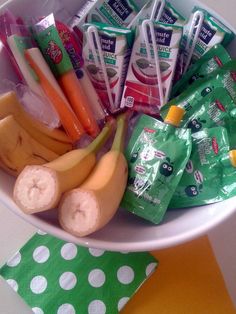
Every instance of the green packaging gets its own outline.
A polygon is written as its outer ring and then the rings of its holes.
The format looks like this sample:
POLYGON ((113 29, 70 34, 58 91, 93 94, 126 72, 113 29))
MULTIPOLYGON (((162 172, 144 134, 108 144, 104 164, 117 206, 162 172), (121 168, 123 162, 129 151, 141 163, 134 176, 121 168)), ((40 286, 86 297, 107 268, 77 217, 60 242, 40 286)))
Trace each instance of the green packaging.
POLYGON ((181 79, 173 86, 172 93, 172 97, 179 95, 182 92, 190 85, 195 81, 201 78, 205 77, 219 68, 231 60, 231 58, 229 54, 226 50, 221 44, 218 44, 213 47, 191 66, 181 79))
POLYGON ((184 128, 190 128, 193 133, 199 132, 204 128, 210 128, 218 126, 222 126, 226 128, 230 136, 230 148, 236 148, 236 106, 234 102, 227 91, 222 87, 214 89, 214 93, 210 93, 203 98, 200 102, 194 104, 194 106, 185 107, 186 112, 184 118, 181 122, 180 126, 184 128))
POLYGON ((127 188, 122 201, 121 206, 127 210, 139 216, 156 224, 160 223, 163 218, 169 203, 176 188, 180 180, 187 162, 189 158, 191 150, 191 132, 187 129, 179 129, 172 125, 164 123, 151 117, 146 115, 142 115, 133 132, 126 151, 126 156, 129 166, 129 172, 127 188))
POLYGON ((227 130, 222 127, 215 127, 217 128, 203 129, 202 131, 192 134, 192 152, 189 160, 187 164, 183 175, 173 196, 169 205, 169 208, 182 208, 203 205, 222 201, 236 195, 236 162, 236 151, 234 150, 230 151, 227 130))
POLYGON ((234 103, 236 103, 236 60, 232 60, 222 67, 208 75, 207 77, 200 79, 196 81, 185 90, 185 91, 162 107, 160 112, 163 119, 164 119, 168 112, 169 108, 173 105, 179 106, 187 111, 187 112, 193 108, 195 108, 194 111, 197 111, 198 106, 200 106, 203 101, 208 94, 212 94, 213 96, 217 88, 222 88, 231 98, 234 103))
POLYGON ((73 70, 73 66, 70 60, 70 58, 66 50, 63 45, 62 41, 58 32, 56 28, 53 14, 50 14, 35 25, 34 25, 33 29, 34 37, 43 55, 51 70, 56 77, 59 77, 65 73, 73 70))

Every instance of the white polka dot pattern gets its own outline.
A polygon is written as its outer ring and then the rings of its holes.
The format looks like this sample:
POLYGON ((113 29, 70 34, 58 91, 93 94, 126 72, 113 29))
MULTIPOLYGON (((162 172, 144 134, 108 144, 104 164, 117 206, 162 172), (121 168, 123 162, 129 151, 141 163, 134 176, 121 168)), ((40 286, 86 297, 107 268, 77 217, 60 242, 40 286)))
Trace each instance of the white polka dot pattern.
POLYGON ((133 269, 129 266, 123 266, 119 268, 117 273, 117 277, 119 281, 123 284, 129 284, 133 281, 134 277, 134 273, 133 269))
POLYGON ((39 276, 41 275, 33 277, 30 283, 30 287, 31 291, 35 294, 40 294, 44 292, 46 290, 47 286, 47 279, 43 276, 39 276))

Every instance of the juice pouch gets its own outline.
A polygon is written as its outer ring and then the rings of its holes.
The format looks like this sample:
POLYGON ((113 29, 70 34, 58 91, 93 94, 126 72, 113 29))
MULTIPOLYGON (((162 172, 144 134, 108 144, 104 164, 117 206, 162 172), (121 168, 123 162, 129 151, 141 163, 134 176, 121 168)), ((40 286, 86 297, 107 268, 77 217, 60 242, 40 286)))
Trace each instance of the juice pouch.
POLYGON ((226 129, 222 127, 215 127, 217 128, 205 129, 197 133, 192 134, 192 152, 189 160, 186 166, 184 173, 174 194, 169 205, 169 208, 181 208, 208 204, 222 201, 236 195, 236 186, 235 182, 236 172, 236 151, 234 150, 230 151, 227 133, 226 129))
POLYGON ((140 9, 133 0, 91 0, 86 2, 74 17, 70 25, 73 29, 75 27, 80 29, 82 32, 84 23, 91 23, 95 22, 104 23, 118 27, 127 27, 130 23, 137 15, 140 9))
MULTIPOLYGON (((233 40, 234 36, 233 32, 219 21, 206 11, 198 7, 194 7, 193 12, 192 10, 192 15, 197 11, 203 12, 204 18, 200 31, 195 47, 193 51, 191 62, 193 63, 197 60, 216 44, 221 43, 225 46, 233 40)), ((184 44, 187 36, 188 36, 191 23, 192 17, 190 17, 189 22, 184 28, 183 39, 183 44, 184 44)))
POLYGON ((236 103, 236 60, 232 60, 226 64, 222 67, 208 75, 207 77, 199 79, 189 86, 185 91, 162 107, 160 113, 163 119, 164 119, 171 105, 176 105, 183 108, 188 112, 191 108, 196 108, 197 111, 198 105, 202 103, 207 95, 211 93, 214 95, 216 88, 223 88, 230 96, 233 102, 236 103))
POLYGON ((176 129, 185 111, 174 106, 170 110, 170 111, 164 123, 146 115, 142 115, 135 128, 128 145, 126 152, 126 156, 129 166, 129 172, 127 188, 123 198, 121 206, 127 210, 139 216, 156 224, 160 223, 166 211, 167 207, 180 180, 190 155, 191 151, 191 133, 189 129, 176 129))
POLYGON ((124 89, 121 104, 121 108, 128 107, 132 110, 150 114, 158 114, 161 106, 168 98, 171 90, 173 75, 175 70, 180 41, 182 36, 182 27, 164 24, 159 22, 154 22, 153 27, 156 41, 153 45, 153 42, 150 33, 146 34, 143 27, 143 23, 136 28, 136 37, 133 48, 130 61, 124 89), (157 69, 155 59, 155 54, 154 44, 155 44, 158 50, 160 73, 161 71, 162 85, 161 87, 159 83, 157 69), (160 88, 163 89, 164 101, 161 101, 160 92, 160 88))
POLYGON ((226 128, 230 137, 229 136, 230 144, 230 148, 236 148, 236 106, 234 102, 227 91, 222 87, 214 89, 214 92, 207 95, 203 98, 201 102, 193 104, 196 106, 185 107, 186 112, 184 118, 181 123, 180 126, 184 128, 190 128, 193 133, 199 132, 204 128, 210 128, 218 126, 222 126, 226 128))
POLYGON ((184 27, 186 20, 175 8, 170 2, 166 2, 164 9, 160 17, 159 21, 163 23, 175 25, 184 27))
POLYGON ((186 19, 174 8, 172 4, 163 0, 158 1, 156 0, 149 0, 144 6, 139 13, 135 18, 129 25, 129 27, 135 28, 140 22, 140 20, 149 19, 167 24, 175 25, 180 26, 184 26, 186 22, 186 19))
POLYGON ((134 19, 131 22, 128 27, 134 29, 140 24, 143 20, 150 19, 153 21, 155 21, 159 20, 160 17, 165 6, 165 0, 159 0, 161 1, 155 0, 150 0, 145 3, 145 4, 134 19))
POLYGON ((231 58, 229 54, 226 50, 221 44, 218 44, 213 47, 191 66, 181 79, 173 86, 172 93, 171 93, 173 97, 178 95, 182 92, 190 85, 195 81, 206 76, 225 64, 231 60, 231 58))
POLYGON ((113 113, 120 109, 120 103, 124 86, 125 78, 127 73, 130 56, 133 43, 133 33, 130 29, 113 27, 106 24, 98 23, 94 23, 92 24, 85 24, 84 27, 85 32, 84 36, 83 55, 86 69, 93 84, 104 106, 112 113, 113 113))

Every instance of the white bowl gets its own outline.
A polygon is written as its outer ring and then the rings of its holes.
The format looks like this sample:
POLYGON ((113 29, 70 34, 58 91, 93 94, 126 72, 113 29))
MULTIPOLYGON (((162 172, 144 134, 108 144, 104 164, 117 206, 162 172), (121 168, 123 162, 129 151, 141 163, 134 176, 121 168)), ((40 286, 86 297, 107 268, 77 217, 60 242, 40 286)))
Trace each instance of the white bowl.
MULTIPOLYGON (((118 212, 111 222, 101 230, 87 237, 81 238, 77 238, 62 230, 58 224, 55 210, 35 215, 25 215, 15 204, 12 199, 12 195, 14 179, 0 170, 0 201, 20 217, 39 228, 57 237, 67 241, 82 245, 114 251, 145 251, 169 247, 188 241, 205 233, 226 219, 236 211, 236 197, 223 202, 206 206, 196 207, 189 209, 168 211, 162 224, 157 226, 147 222, 121 209, 118 212)), ((55 7, 64 2, 66 7, 72 15, 78 7, 78 0, 63 1, 53 0, 49 1, 13 0, 6 3, 3 8, 7 6, 14 12, 23 16, 38 16, 50 13, 55 7)), ((200 3, 196 1, 176 0, 172 0, 176 7, 180 9, 185 15, 189 14, 193 6, 200 3)), ((8 69, 9 65, 0 51, 0 59, 1 77, 15 79, 13 75, 8 69)), ((219 17, 216 13, 201 4, 201 6, 219 17)), ((230 51, 236 46, 236 40, 231 45, 230 51)), ((236 30, 225 21, 223 22, 236 32, 236 30)))

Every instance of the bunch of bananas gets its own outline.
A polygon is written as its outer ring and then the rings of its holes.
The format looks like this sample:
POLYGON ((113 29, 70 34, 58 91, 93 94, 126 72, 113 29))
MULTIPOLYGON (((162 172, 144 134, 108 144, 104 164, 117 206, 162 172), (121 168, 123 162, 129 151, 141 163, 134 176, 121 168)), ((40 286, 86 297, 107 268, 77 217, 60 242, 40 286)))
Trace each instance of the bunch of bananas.
POLYGON ((48 128, 33 118, 23 110, 14 92, 10 92, 0 96, 0 167, 17 177, 13 193, 14 200, 21 210, 28 214, 35 213, 58 207, 59 222, 65 230, 77 236, 85 236, 103 227, 113 216, 118 208, 126 187, 128 171, 127 163, 123 153, 124 139, 126 134, 128 115, 123 113, 118 118, 107 123, 96 139, 85 148, 73 149, 69 139, 63 131, 48 128), (97 154, 116 128, 116 130, 111 150, 106 153, 97 161, 97 154))
POLYGON ((30 116, 23 108, 19 102, 15 93, 16 92, 9 92, 4 94, 0 98, 0 166, 9 173, 16 176, 21 172, 26 165, 37 164, 43 164, 46 162, 51 161, 73 148, 69 138, 63 131, 56 129, 51 129, 30 116))

